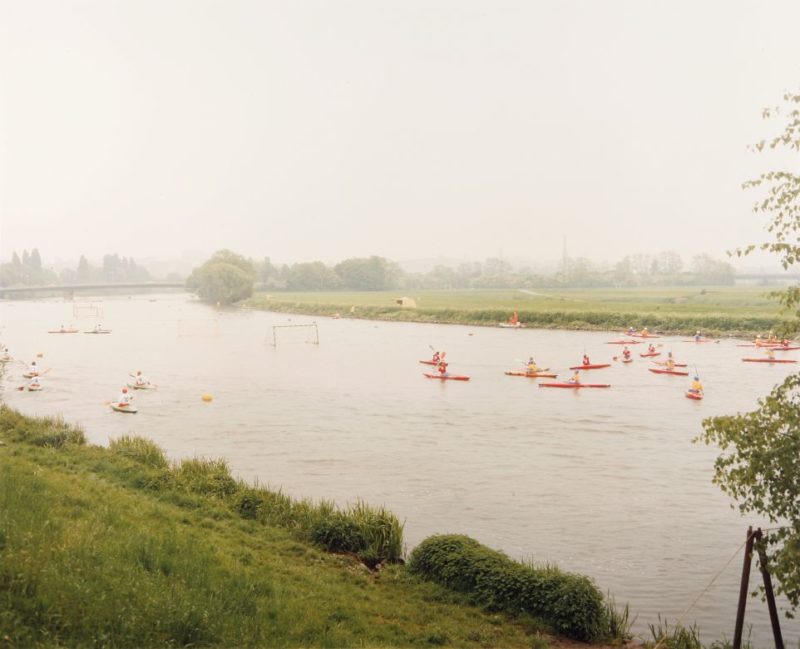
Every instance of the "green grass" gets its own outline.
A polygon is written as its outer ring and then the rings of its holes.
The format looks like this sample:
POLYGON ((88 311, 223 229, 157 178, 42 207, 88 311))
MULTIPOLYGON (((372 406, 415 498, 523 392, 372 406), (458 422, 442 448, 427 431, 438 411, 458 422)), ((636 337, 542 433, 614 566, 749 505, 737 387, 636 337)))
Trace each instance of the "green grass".
POLYGON ((279 292, 258 294, 244 303, 247 307, 286 312, 388 320, 493 325, 506 320, 515 309, 527 326, 578 329, 612 329, 647 326, 652 331, 690 335, 699 329, 711 335, 743 335, 777 328, 791 316, 782 313, 779 305, 763 287, 660 287, 648 289, 586 289, 522 291, 509 289, 432 291, 352 292, 279 292), (402 308, 394 301, 401 296, 408 296, 416 301, 417 308, 402 308))
POLYGON ((102 646, 125 647, 175 646, 336 647, 547 647, 546 626, 533 618, 494 614, 466 604, 466 598, 411 575, 402 564, 384 564, 381 570, 371 571, 349 554, 333 554, 303 540, 304 516, 319 522, 321 513, 337 512, 356 527, 372 530, 366 544, 385 548, 399 539, 387 513, 361 503, 341 512, 330 505, 296 501, 231 480, 224 462, 197 460, 167 465, 159 448, 140 438, 120 438, 108 449, 88 445, 74 431, 63 444, 43 444, 39 441, 64 430, 62 421, 30 419, 4 407, 0 411, 0 640, 11 646, 102 646), (282 504, 281 525, 269 524, 269 497, 282 504), (244 506, 255 495, 269 495, 254 505, 244 506))

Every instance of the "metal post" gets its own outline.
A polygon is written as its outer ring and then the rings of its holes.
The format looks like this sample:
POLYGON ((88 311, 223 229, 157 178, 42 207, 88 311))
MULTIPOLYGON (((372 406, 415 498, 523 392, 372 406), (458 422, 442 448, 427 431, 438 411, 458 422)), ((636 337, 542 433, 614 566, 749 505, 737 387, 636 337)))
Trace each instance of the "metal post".
POLYGON ((759 527, 753 537, 759 542, 757 548, 759 559, 759 565, 762 575, 772 628, 776 649, 784 649, 784 647, 777 608, 770 574, 768 568, 768 560, 764 546, 761 542, 763 538, 762 531, 759 527))
POLYGON ((741 581, 734 635, 733 642, 733 649, 741 649, 743 627, 745 611, 749 587, 749 580, 754 539, 752 527, 748 527, 741 581))

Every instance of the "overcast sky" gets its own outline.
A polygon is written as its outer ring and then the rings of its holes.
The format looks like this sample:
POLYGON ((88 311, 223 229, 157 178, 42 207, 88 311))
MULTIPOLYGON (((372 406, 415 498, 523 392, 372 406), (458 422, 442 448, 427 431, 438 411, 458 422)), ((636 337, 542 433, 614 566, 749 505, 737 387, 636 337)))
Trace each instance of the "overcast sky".
POLYGON ((763 238, 763 218, 749 212, 753 197, 739 187, 767 161, 748 152, 747 145, 774 132, 780 124, 761 120, 761 108, 777 104, 785 90, 800 90, 800 1, 708 1, 286 0, 282 2, 231 0, 30 1, 0 0, 0 258, 37 246, 46 260, 107 253, 166 258, 227 247, 253 257, 289 262, 377 254, 400 260, 439 256, 560 259, 564 235, 570 255, 603 259, 673 249, 688 257, 703 250, 721 256, 726 249, 763 238))

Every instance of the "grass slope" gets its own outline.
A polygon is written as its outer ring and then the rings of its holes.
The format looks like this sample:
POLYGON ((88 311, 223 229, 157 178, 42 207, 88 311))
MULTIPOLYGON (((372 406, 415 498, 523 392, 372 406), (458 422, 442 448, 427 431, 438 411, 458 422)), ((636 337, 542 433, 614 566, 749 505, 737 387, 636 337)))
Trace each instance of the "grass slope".
POLYGON ((223 493, 200 493, 182 488, 180 483, 158 484, 163 458, 147 443, 114 445, 109 449, 84 445, 80 431, 58 420, 32 420, 4 407, 0 411, 0 639, 9 646, 43 646, 408 647, 448 645, 462 647, 546 647, 542 623, 530 617, 498 615, 466 605, 466 598, 410 574, 402 565, 390 565, 374 573, 347 555, 329 554, 298 540, 292 530, 267 524, 236 512, 223 493))

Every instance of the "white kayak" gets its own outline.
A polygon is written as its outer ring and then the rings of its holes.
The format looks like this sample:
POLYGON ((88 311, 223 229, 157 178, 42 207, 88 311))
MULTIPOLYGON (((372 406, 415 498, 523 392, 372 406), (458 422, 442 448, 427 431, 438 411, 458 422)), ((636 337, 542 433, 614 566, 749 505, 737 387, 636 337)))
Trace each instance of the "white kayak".
POLYGON ((133 383, 127 383, 127 387, 132 389, 141 390, 152 390, 156 389, 156 385, 149 383, 141 384, 141 385, 133 383))
POLYGON ((110 404, 113 411, 134 414, 138 412, 138 409, 134 406, 129 404, 121 405, 117 403, 110 404))
POLYGON ((40 391, 44 388, 43 387, 42 385, 30 385, 26 387, 28 391, 40 391))

